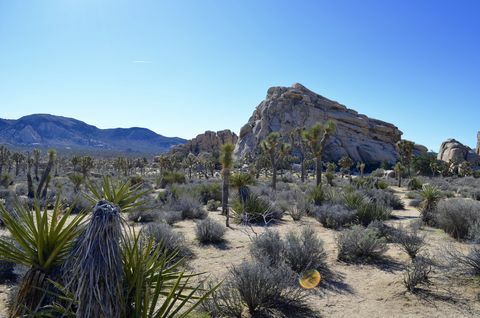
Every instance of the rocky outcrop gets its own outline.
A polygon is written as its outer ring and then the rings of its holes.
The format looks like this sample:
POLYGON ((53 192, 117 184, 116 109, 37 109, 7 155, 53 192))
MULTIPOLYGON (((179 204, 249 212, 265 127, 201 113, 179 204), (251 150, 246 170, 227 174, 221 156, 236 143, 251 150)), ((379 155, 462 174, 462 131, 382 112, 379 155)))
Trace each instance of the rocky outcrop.
POLYGON ((355 161, 361 161, 371 165, 379 164, 383 161, 393 163, 397 160, 397 154, 395 143, 400 140, 402 133, 396 126, 379 120, 369 118, 336 102, 321 96, 309 90, 300 84, 295 84, 291 87, 273 87, 268 90, 266 99, 259 104, 247 123, 241 129, 235 152, 236 157, 242 157, 254 151, 259 142, 272 132, 280 132, 284 137, 296 127, 308 128, 318 122, 324 122, 330 119, 337 123, 337 131, 335 135, 330 137, 327 142, 324 154, 324 160, 332 160, 336 161, 346 154, 355 161))
POLYGON ((479 162, 480 158, 471 148, 465 145, 454 139, 448 139, 442 143, 438 154, 437 159, 447 162, 461 163, 465 161, 469 162, 475 165, 479 162))
POLYGON ((206 131, 205 133, 197 135, 194 139, 188 140, 185 144, 176 146, 172 150, 172 152, 175 153, 187 154, 191 152, 196 155, 203 152, 213 153, 219 153, 221 145, 229 142, 235 145, 239 137, 235 133, 227 129, 220 131, 215 132, 213 131, 206 131))

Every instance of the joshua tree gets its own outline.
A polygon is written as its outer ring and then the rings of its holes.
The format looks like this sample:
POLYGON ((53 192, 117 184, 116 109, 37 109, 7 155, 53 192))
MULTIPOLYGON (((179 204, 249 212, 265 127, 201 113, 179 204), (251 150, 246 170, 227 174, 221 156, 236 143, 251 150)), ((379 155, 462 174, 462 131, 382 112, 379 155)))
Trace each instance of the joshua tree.
POLYGON ((357 163, 356 167, 359 172, 360 172, 360 176, 362 177, 364 176, 365 164, 366 163, 361 162, 357 162, 357 163))
POLYGON ((11 157, 15 164, 15 176, 18 176, 20 168, 21 162, 22 164, 25 159, 25 156, 21 153, 15 152, 11 157))
POLYGON ((398 187, 401 187, 402 178, 404 171, 405 173, 405 167, 401 164, 403 163, 397 162, 395 166, 394 167, 395 174, 398 180, 398 187))
POLYGON ((39 176, 38 171, 39 173, 39 168, 41 152, 39 149, 34 149, 33 152, 33 161, 34 167, 35 179, 38 183, 39 180, 39 176))
POLYGON ((28 198, 33 198, 34 196, 33 182, 31 174, 31 166, 33 161, 30 156, 30 154, 31 153, 27 152, 27 178, 28 198))
POLYGON ((230 171, 233 165, 233 153, 234 147, 232 143, 227 143, 221 146, 220 162, 222 166, 222 177, 223 181, 222 188, 222 214, 226 216, 226 226, 229 227, 229 211, 228 207, 229 185, 229 181, 230 171))
POLYGON ((88 156, 84 156, 80 158, 79 164, 80 168, 80 172, 82 173, 84 179, 88 179, 87 178, 91 170, 94 166, 94 162, 92 157, 88 156))
POLYGON ((296 152, 298 153, 301 169, 301 182, 305 182, 306 168, 305 170, 306 160, 307 146, 306 141, 303 137, 303 133, 304 129, 302 128, 296 128, 290 133, 290 137, 292 145, 296 148, 296 152))
POLYGON ((184 163, 188 170, 189 178, 191 181, 192 177, 192 171, 195 166, 198 162, 198 160, 196 156, 192 153, 190 152, 186 157, 184 160, 184 163))
POLYGON ((342 174, 342 178, 343 178, 345 174, 349 174, 350 173, 350 169, 353 164, 353 162, 351 158, 345 155, 339 160, 338 164, 340 165, 342 174))
POLYGON ((407 168, 408 174, 410 177, 411 173, 411 162, 413 153, 414 143, 414 142, 406 140, 401 140, 396 143, 397 149, 399 153, 400 158, 400 162, 404 165, 403 166, 407 168))
POLYGON ((39 198, 41 194, 42 194, 47 182, 53 166, 55 160, 56 154, 55 150, 52 149, 48 151, 49 158, 45 171, 44 171, 40 180, 37 188, 36 195, 39 198))
POLYGON ((303 136, 310 150, 315 158, 316 174, 316 185, 321 187, 322 159, 323 152, 325 144, 329 136, 336 132, 336 125, 334 121, 329 120, 324 123, 325 124, 319 123, 316 124, 306 131, 304 131, 303 136))
POLYGON ((8 164, 10 157, 10 152, 4 145, 0 146, 0 176, 2 175, 3 171, 3 167, 8 164))
POLYGON ((288 159, 291 152, 292 147, 291 144, 286 143, 282 143, 280 147, 279 156, 279 160, 281 163, 281 167, 282 167, 281 171, 281 175, 283 175, 283 169, 287 164, 289 160, 290 159, 288 159))
POLYGON ((74 187, 74 193, 77 193, 80 189, 81 186, 85 180, 82 174, 74 173, 68 176, 71 182, 73 183, 74 187))
POLYGON ((333 182, 335 174, 334 176, 334 174, 337 167, 337 165, 333 162, 329 162, 326 166, 326 175, 327 181, 330 186, 334 186, 333 182))
POLYGON ((266 139, 261 142, 261 147, 265 154, 268 156, 272 170, 272 190, 276 190, 277 173, 278 165, 278 158, 280 154, 281 143, 280 140, 280 134, 276 132, 271 132, 266 138, 266 139))

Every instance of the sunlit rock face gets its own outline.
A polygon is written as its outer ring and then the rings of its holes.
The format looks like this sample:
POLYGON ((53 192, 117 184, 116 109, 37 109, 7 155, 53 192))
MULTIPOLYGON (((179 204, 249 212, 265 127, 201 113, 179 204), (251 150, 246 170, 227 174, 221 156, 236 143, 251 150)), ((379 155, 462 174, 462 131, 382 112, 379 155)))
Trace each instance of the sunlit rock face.
POLYGON ((329 138, 324 153, 324 160, 338 161, 342 156, 347 155, 355 161, 360 161, 373 166, 382 162, 394 163, 397 159, 397 154, 395 143, 401 139, 402 132, 395 126, 389 123, 367 117, 334 101, 330 100, 311 91, 302 85, 297 83, 289 87, 272 87, 268 89, 266 99, 259 104, 247 123, 241 129, 235 151, 236 157, 241 158, 254 151, 260 141, 264 139, 270 132, 280 132, 288 142, 288 134, 297 127, 308 128, 318 122, 324 122, 330 119, 335 121, 337 125, 337 133, 329 138))

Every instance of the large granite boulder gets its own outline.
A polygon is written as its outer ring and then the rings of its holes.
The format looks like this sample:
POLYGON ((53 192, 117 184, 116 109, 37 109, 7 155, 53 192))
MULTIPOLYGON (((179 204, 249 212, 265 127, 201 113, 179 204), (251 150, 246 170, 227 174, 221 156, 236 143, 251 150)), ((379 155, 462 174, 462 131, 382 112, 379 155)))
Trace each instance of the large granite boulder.
POLYGON ((190 153, 197 155, 204 152, 213 154, 215 153, 219 153, 221 145, 222 145, 228 142, 235 145, 237 141, 238 137, 235 133, 227 129, 220 131, 215 132, 213 131, 206 131, 205 133, 197 135, 194 139, 188 140, 185 144, 176 146, 170 151, 174 153, 179 153, 183 155, 190 153))
POLYGON ((480 157, 476 154, 474 150, 467 146, 454 139, 448 139, 442 143, 437 157, 437 159, 447 162, 453 162, 458 164, 466 161, 471 163, 477 165, 480 159, 480 157))
POLYGON ((241 129, 239 137, 235 150, 235 155, 240 158, 254 151, 259 142, 272 132, 280 132, 286 140, 289 132, 298 127, 308 128, 318 122, 324 122, 330 119, 337 123, 337 133, 328 139, 324 154, 324 160, 338 161, 343 155, 347 155, 355 161, 360 161, 370 165, 378 164, 383 161, 393 164, 397 159, 397 154, 395 143, 401 139, 402 132, 394 125, 378 120, 369 118, 334 101, 330 100, 315 93, 298 83, 290 87, 272 87, 268 90, 266 99, 259 104, 247 123, 241 129))

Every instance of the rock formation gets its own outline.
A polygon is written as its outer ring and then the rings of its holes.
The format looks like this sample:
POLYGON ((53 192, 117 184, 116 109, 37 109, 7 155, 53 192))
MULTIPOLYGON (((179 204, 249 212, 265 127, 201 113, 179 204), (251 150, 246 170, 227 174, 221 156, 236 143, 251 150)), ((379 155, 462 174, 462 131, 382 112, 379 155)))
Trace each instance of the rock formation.
POLYGON ((247 124, 242 127, 235 151, 236 157, 242 157, 254 151, 259 142, 265 138, 270 132, 278 132, 287 137, 289 132, 298 127, 308 128, 318 122, 324 122, 329 119, 334 120, 337 124, 337 131, 335 135, 330 137, 327 142, 324 154, 324 160, 332 160, 336 161, 346 154, 355 161, 360 161, 370 165, 377 165, 383 161, 393 163, 397 160, 397 154, 395 143, 401 139, 402 132, 394 125, 378 120, 369 118, 336 102, 321 96, 309 90, 300 84, 295 84, 291 87, 272 87, 268 90, 266 99, 259 104, 247 124))
POLYGON ((467 161, 473 164, 477 164, 480 158, 471 148, 465 145, 454 139, 448 139, 442 143, 437 157, 437 159, 447 162, 461 163, 467 161))
POLYGON ((176 146, 171 150, 174 153, 180 153, 185 155, 191 152, 196 155, 203 152, 207 152, 212 154, 219 153, 221 145, 228 142, 236 144, 238 137, 235 133, 227 129, 225 130, 215 132, 211 131, 206 131, 205 133, 197 135, 194 139, 188 140, 185 144, 176 146))

